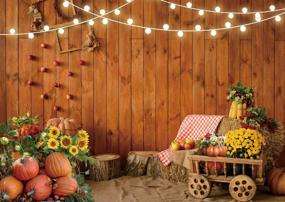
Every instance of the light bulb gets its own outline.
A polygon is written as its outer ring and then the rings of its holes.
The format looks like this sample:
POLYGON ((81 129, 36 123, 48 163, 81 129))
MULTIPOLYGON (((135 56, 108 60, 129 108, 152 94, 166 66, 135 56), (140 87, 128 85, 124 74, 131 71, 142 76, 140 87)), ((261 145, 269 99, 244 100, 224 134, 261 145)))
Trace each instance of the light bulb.
POLYGON ((49 31, 49 29, 50 29, 48 25, 46 25, 43 27, 44 31, 49 31))
POLYGON ((88 23, 91 27, 92 26, 94 25, 94 20, 89 20, 88 23))
POLYGON ((200 31, 201 29, 201 25, 197 24, 196 26, 195 24, 195 29, 196 31, 200 31))
POLYGON ((103 24, 106 25, 108 24, 108 19, 106 18, 105 17, 102 21, 103 24))
POLYGON ((99 13, 102 15, 105 15, 106 12, 105 9, 100 9, 99 13))
POLYGON ((246 26, 245 25, 241 25, 240 27, 240 31, 243 32, 247 31, 246 30, 246 26))
POLYGON ((198 12, 200 16, 203 16, 204 14, 204 10, 199 10, 199 12, 198 12))
POLYGON ((215 30, 211 30, 210 34, 213 36, 216 36, 217 35, 217 31, 215 30))
POLYGON ((28 37, 29 39, 33 39, 34 37, 34 33, 28 33, 28 37))
POLYGON ((270 5, 269 9, 271 10, 269 11, 275 11, 276 8, 275 5, 270 5))
POLYGON ((215 11, 218 12, 222 11, 221 10, 221 9, 218 5, 216 8, 215 6, 215 11))
POLYGON ((78 23, 79 25, 79 21, 76 17, 73 21, 73 23, 77 25, 78 23))
POLYGON ((66 0, 63 2, 63 5, 66 9, 69 5, 69 2, 66 0))
POLYGON ((192 3, 191 2, 187 2, 186 5, 187 8, 192 8, 192 3))
POLYGON ((90 6, 89 5, 85 5, 83 9, 85 10, 83 11, 89 12, 90 10, 90 6))
POLYGON ((168 24, 164 24, 163 27, 164 30, 168 30, 169 29, 169 25, 168 24))
POLYGON ((13 28, 12 28, 9 30, 10 34, 15 34, 16 32, 17 31, 13 28))
POLYGON ((245 7, 244 8, 243 6, 242 11, 245 15, 248 11, 249 10, 245 7))
POLYGON ((150 28, 146 28, 145 31, 146 34, 150 34, 151 33, 151 29, 150 28))
POLYGON ((130 17, 127 21, 128 24, 131 25, 133 24, 133 19, 131 18, 130 17))
POLYGON ((176 8, 176 4, 172 3, 171 2, 170 7, 171 9, 175 9, 176 8))
POLYGON ((232 19, 234 18, 234 14, 233 13, 229 13, 228 16, 231 20, 232 19))
POLYGON ((275 16, 275 20, 276 22, 280 22, 281 21, 281 17, 282 16, 279 15, 275 16))
POLYGON ((178 37, 183 37, 184 34, 183 31, 178 31, 177 33, 178 37))
POLYGON ((261 20, 261 15, 258 11, 255 15, 255 20, 258 22, 262 21, 261 20))
POLYGON ((63 28, 59 28, 58 31, 59 34, 63 34, 64 33, 64 29, 63 28))
POLYGON ((134 0, 126 0, 126 2, 130 3, 131 2, 134 0))
POLYGON ((226 22, 225 25, 226 28, 230 28, 231 27, 231 23, 230 22, 226 22))
POLYGON ((115 15, 120 15, 120 10, 119 9, 115 9, 115 12, 114 10, 115 15))

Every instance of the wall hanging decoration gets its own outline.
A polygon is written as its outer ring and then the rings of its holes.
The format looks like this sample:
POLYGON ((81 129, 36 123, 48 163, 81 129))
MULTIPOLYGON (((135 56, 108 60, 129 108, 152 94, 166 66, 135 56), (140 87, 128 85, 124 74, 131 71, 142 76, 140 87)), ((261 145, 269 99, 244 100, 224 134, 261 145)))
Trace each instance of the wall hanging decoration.
POLYGON ((91 29, 90 27, 89 32, 86 36, 86 39, 84 43, 83 44, 82 49, 87 51, 90 52, 94 51, 97 48, 99 48, 100 44, 97 38, 96 37, 95 33, 92 27, 91 29))
POLYGON ((32 19, 32 22, 31 27, 33 31, 37 31, 42 30, 44 25, 43 16, 39 8, 39 3, 43 2, 44 1, 46 0, 37 0, 33 2, 32 3, 29 8, 28 13, 32 19))
MULTIPOLYGON (((54 7, 58 15, 62 18, 66 20, 72 20, 75 16, 76 18, 78 14, 74 6, 71 7, 72 14, 70 15, 65 14, 62 10, 62 4, 64 8, 65 7, 66 7, 64 3, 65 2, 61 0, 57 0, 55 1, 54 2, 54 7)), ((68 1, 72 4, 71 5, 73 4, 73 0, 68 1)))

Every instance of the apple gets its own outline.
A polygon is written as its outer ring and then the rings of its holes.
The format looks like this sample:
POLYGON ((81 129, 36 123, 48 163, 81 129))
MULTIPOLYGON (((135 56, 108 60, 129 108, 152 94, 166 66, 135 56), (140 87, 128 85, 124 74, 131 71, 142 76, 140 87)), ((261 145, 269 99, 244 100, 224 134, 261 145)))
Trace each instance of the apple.
POLYGON ((172 151, 176 151, 180 150, 180 143, 177 141, 173 141, 170 145, 170 150, 172 151))
MULTIPOLYGON (((189 148, 192 149, 195 147, 195 142, 192 138, 188 138, 185 140, 185 144, 187 144, 187 148, 191 147, 189 148)), ((184 145, 185 149, 186 149, 186 148, 184 145)))
POLYGON ((185 143, 184 146, 185 150, 189 150, 193 149, 193 146, 191 144, 187 143, 185 143))
POLYGON ((180 146, 180 149, 183 150, 185 149, 184 144, 185 146, 185 141, 184 140, 180 140, 179 142, 180 146))

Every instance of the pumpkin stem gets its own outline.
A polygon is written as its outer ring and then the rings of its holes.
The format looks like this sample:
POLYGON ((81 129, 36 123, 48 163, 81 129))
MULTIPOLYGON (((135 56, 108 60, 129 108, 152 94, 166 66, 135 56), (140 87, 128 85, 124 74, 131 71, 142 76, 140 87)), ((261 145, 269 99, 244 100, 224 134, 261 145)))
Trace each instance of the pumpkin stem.
POLYGON ((34 188, 33 190, 32 188, 28 193, 27 191, 27 196, 32 196, 35 192, 34 188))
POLYGON ((9 200, 9 196, 6 192, 2 192, 1 194, 3 199, 5 200, 9 200))
POLYGON ((27 161, 27 159, 25 158, 21 158, 20 161, 21 164, 25 164, 27 161))

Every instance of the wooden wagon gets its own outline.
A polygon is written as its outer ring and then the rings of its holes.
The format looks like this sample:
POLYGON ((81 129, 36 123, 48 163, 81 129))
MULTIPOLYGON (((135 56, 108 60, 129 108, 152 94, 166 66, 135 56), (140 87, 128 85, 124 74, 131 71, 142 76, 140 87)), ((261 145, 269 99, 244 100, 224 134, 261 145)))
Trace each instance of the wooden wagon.
POLYGON ((190 165, 189 174, 189 190, 191 195, 195 198, 201 199, 205 198, 210 194, 211 190, 211 182, 225 183, 229 183, 229 191, 231 195, 235 200, 240 201, 248 201, 252 199, 256 193, 257 185, 264 185, 264 160, 230 158, 226 157, 212 157, 200 155, 189 155, 188 157, 190 165))

